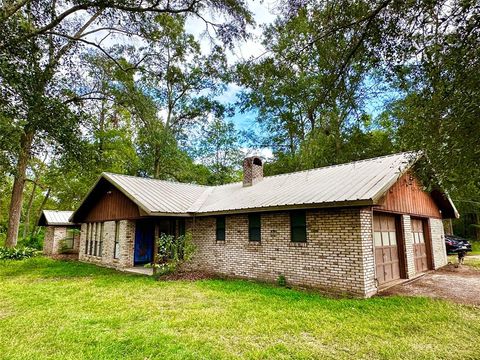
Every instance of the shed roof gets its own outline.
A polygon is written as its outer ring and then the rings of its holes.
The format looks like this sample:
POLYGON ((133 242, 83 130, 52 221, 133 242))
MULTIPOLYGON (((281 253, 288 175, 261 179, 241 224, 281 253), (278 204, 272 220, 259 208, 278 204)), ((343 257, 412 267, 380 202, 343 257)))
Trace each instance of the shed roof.
MULTIPOLYGON (((180 215, 185 216, 286 209, 316 207, 331 207, 376 205, 389 188, 422 156, 418 153, 407 152, 391 155, 303 171, 267 177, 252 186, 244 187, 242 182, 218 186, 205 186, 144 178, 108 173, 103 173, 97 183, 107 180, 120 190, 143 210, 144 215, 180 215)), ((94 186, 77 211, 84 207, 89 196, 93 194, 94 186)), ((453 202, 447 197, 450 204, 454 208, 453 202)))
POLYGON ((76 224, 69 221, 69 217, 70 218, 74 212, 72 211, 45 210, 44 210, 43 210, 40 218, 38 224, 40 226, 49 226, 53 225, 62 226, 72 226, 76 224))

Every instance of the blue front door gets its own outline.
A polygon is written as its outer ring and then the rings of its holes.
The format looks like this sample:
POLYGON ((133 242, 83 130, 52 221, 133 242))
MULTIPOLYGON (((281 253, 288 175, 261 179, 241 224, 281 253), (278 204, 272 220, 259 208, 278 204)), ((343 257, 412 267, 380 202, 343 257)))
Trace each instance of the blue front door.
POLYGON ((136 225, 135 244, 134 260, 135 264, 143 264, 152 262, 153 258, 154 239, 154 235, 155 227, 153 222, 147 221, 137 221, 136 225))

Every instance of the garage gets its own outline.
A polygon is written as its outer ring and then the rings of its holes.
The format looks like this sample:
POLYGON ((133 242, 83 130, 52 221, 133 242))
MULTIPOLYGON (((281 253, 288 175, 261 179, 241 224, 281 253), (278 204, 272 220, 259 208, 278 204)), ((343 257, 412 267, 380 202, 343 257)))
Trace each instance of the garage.
POLYGON ((377 280, 380 286, 384 284, 401 278, 399 254, 399 248, 398 244, 396 218, 394 215, 376 213, 373 218, 374 230, 375 255, 376 271, 377 280))
POLYGON ((427 244, 425 233, 425 224, 423 219, 416 218, 412 218, 411 223, 413 239, 414 257, 415 267, 416 273, 420 273, 428 270, 429 268, 428 264, 429 264, 427 244))

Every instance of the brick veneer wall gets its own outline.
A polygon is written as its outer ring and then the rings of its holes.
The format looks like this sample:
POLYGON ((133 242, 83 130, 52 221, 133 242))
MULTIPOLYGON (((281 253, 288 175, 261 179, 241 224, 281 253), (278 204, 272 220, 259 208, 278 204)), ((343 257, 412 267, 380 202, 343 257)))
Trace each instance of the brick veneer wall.
POLYGON ((43 247, 43 253, 46 255, 52 255, 53 253, 54 233, 54 227, 52 226, 47 226, 45 230, 45 233, 43 247))
POLYGON ((248 215, 231 215, 226 217, 226 240, 221 242, 215 241, 215 217, 200 217, 186 223, 192 227, 193 241, 198 246, 190 267, 214 272, 229 276, 259 279, 269 281, 275 281, 281 275, 285 276, 287 283, 298 286, 315 287, 327 292, 346 293, 362 297, 369 296, 376 292, 374 273, 374 258, 372 236, 372 209, 347 209, 307 210, 307 243, 291 243, 290 238, 290 221, 288 212, 261 213, 261 243, 248 242, 248 215))
POLYGON ((114 259, 115 226, 115 221, 108 221, 104 222, 104 235, 102 252, 101 256, 96 256, 85 254, 85 244, 87 225, 85 222, 81 226, 81 232, 79 254, 79 260, 99 264, 106 266, 118 268, 130 267, 134 265, 134 254, 135 222, 128 220, 119 221, 120 226, 119 237, 119 242, 120 250, 118 259, 114 259))
MULTIPOLYGON (((410 215, 402 215, 402 233, 405 246, 406 273, 406 277, 409 279, 414 277, 416 274, 414 254, 414 248, 413 246, 414 242, 412 230, 411 219, 410 215)), ((401 250, 399 247, 399 253, 401 250)), ((398 255, 401 256, 401 254, 398 255)))
POLYGON ((447 259, 446 248, 444 237, 444 228, 442 219, 437 219, 431 218, 429 221, 429 225, 431 233, 432 242, 433 264, 433 268, 436 269, 446 265, 448 261, 447 259))
MULTIPOLYGON (((69 235, 68 231, 72 229, 71 227, 59 226, 47 226, 45 233, 43 249, 43 253, 46 255, 56 255, 62 253, 61 248, 61 242, 69 235)), ((69 253, 77 253, 79 248, 79 243, 80 235, 76 234, 74 237, 73 249, 69 250, 69 253)))

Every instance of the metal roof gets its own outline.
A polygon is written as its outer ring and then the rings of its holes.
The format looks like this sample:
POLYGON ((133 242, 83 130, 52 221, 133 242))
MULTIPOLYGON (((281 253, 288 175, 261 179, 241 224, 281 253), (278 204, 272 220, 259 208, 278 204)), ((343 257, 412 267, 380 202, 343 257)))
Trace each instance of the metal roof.
POLYGON ((338 206, 375 204, 382 196, 419 157, 418 153, 402 153, 393 155, 303 171, 267 177, 250 187, 243 187, 242 183, 236 183, 220 186, 212 187, 209 193, 200 204, 200 200, 190 208, 189 212, 200 214, 253 210, 288 207, 329 206, 338 206))
MULTIPOLYGON (((334 207, 372 205, 378 204, 381 198, 388 190, 422 155, 418 153, 408 152, 348 163, 303 171, 267 177, 252 186, 244 187, 242 182, 218 186, 206 186, 107 173, 103 173, 75 213, 79 212, 81 208, 86 206, 88 197, 92 197, 91 201, 95 202, 96 195, 94 191, 101 181, 108 181, 139 206, 142 215, 167 215, 185 216, 257 211, 261 211, 315 207, 334 207)), ((446 199, 457 213, 451 200, 446 195, 446 199)))
POLYGON ((71 225, 75 225, 75 223, 70 222, 69 219, 74 212, 72 211, 67 211, 47 210, 43 210, 39 223, 40 226, 49 225, 61 225, 66 226, 71 225))
POLYGON ((189 209, 202 195, 208 187, 200 185, 145 178, 109 173, 103 173, 102 176, 114 185, 141 208, 145 212, 151 214, 187 214, 189 209))

